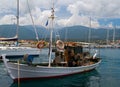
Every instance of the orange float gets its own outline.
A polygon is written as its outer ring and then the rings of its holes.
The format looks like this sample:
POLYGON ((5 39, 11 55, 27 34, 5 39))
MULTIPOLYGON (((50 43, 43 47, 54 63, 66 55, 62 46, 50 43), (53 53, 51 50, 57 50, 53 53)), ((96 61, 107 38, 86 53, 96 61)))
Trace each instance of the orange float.
POLYGON ((41 49, 42 48, 45 46, 45 41, 42 40, 37 43, 37 48, 41 49))

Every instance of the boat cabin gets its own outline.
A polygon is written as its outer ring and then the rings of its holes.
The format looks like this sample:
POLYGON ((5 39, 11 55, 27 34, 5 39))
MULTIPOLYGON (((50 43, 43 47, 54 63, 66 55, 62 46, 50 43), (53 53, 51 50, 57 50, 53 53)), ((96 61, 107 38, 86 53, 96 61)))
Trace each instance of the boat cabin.
POLYGON ((89 63, 91 62, 89 62, 92 57, 91 57, 89 52, 83 52, 83 48, 80 44, 80 46, 64 46, 64 51, 62 51, 56 50, 55 53, 55 58, 53 62, 55 65, 61 65, 61 63, 69 67, 78 66, 84 65, 86 62, 86 64, 89 63))

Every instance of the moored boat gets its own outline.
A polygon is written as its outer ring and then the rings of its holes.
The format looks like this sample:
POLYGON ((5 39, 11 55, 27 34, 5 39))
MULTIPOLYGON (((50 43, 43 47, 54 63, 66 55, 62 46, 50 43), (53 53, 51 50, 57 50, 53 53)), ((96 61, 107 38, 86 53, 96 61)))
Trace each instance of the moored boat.
POLYGON ((95 56, 90 56, 90 54, 86 52, 83 52, 82 47, 80 46, 65 46, 64 49, 65 47, 64 51, 56 51, 55 54, 55 59, 51 62, 50 63, 50 67, 48 62, 36 64, 32 63, 30 65, 28 61, 24 61, 24 59, 22 59, 18 61, 22 61, 18 63, 14 61, 13 63, 13 61, 9 61, 7 60, 5 55, 2 55, 4 63, 6 67, 8 72, 13 80, 17 81, 18 78, 22 80, 34 79, 43 78, 51 78, 56 77, 65 76, 69 75, 74 74, 85 72, 95 69, 100 63, 101 61, 99 57, 98 59, 95 54, 97 53, 94 54, 95 56), (19 73, 21 75, 18 75, 18 71, 19 73), (19 69, 18 67, 19 65, 19 69))
MULTIPOLYGON (((31 79, 48 78, 58 77, 65 76, 80 73, 90 71, 94 69, 100 64, 101 60, 101 59, 97 57, 97 50, 94 55, 91 55, 90 52, 85 52, 83 49, 82 45, 75 42, 64 42, 61 40, 60 39, 56 41, 54 52, 54 58, 52 58, 52 46, 53 48, 52 41, 52 35, 53 31, 51 28, 50 34, 49 49, 49 53, 47 53, 45 54, 49 56, 48 58, 48 62, 38 63, 33 63, 33 57, 28 55, 28 54, 24 56, 24 57, 20 59, 16 62, 16 61, 7 60, 6 57, 6 56, 4 53, 2 56, 5 66, 10 76, 14 81, 25 80, 31 79)), ((40 41, 37 45, 38 48, 41 49, 44 47, 44 41, 40 41)), ((54 8, 52 8, 52 13, 50 17, 48 18, 50 18, 52 22, 52 27, 53 25, 53 21, 55 17, 54 16, 54 8)))
MULTIPOLYGON (((56 77, 69 75, 83 72, 89 71, 94 69, 98 66, 101 61, 98 59, 93 59, 98 62, 95 62, 92 64, 85 65, 73 67, 59 66, 53 66, 49 67, 44 65, 45 66, 38 66, 40 65, 35 66, 31 66, 24 64, 20 64, 8 62, 5 60, 5 56, 3 56, 4 62, 9 74, 10 74, 11 78, 16 81, 18 78, 22 80, 30 79, 34 79, 35 77, 35 79, 40 78, 47 78, 56 77), (20 78, 18 75, 18 71, 19 71, 20 73, 20 78), (19 70, 18 70, 18 65, 20 68, 19 70)), ((62 62, 61 63, 62 65, 62 62)))

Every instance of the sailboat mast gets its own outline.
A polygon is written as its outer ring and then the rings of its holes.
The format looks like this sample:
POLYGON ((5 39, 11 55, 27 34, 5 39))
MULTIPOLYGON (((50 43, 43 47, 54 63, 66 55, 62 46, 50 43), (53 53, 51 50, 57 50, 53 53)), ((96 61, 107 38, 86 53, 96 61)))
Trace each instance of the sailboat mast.
POLYGON ((106 42, 108 46, 109 43, 109 28, 107 28, 107 35, 106 42))
POLYGON ((115 42, 115 31, 116 27, 114 27, 113 30, 113 45, 115 42))
MULTIPOLYGON (((18 34, 19 26, 19 0, 17 0, 17 17, 16 15, 17 21, 17 27, 16 34, 17 38, 18 38, 18 34)), ((18 39, 17 40, 17 47, 18 45, 18 39)))
POLYGON ((89 32, 88 39, 88 43, 91 43, 91 16, 89 19, 89 32))
POLYGON ((49 64, 48 67, 51 67, 51 61, 52 49, 52 38, 53 34, 52 36, 53 30, 53 24, 55 16, 54 15, 54 4, 53 2, 53 7, 50 9, 52 10, 51 13, 52 13, 50 17, 49 17, 52 21, 52 25, 50 31, 50 40, 49 44, 50 48, 49 60, 49 64))
POLYGON ((91 49, 91 17, 89 17, 89 29, 88 36, 88 40, 89 46, 88 44, 89 50, 90 53, 91 49))

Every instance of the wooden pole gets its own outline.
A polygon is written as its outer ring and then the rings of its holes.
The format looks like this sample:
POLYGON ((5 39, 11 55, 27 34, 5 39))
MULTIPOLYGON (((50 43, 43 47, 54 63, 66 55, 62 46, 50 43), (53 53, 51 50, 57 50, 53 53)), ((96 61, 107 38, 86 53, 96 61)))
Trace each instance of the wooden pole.
POLYGON ((20 65, 19 67, 20 61, 18 59, 18 87, 20 87, 20 65))

